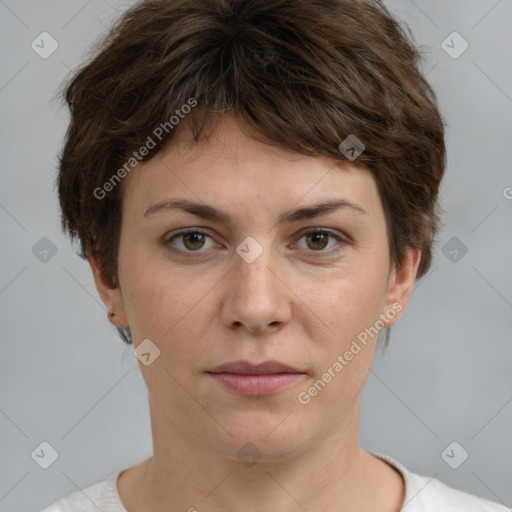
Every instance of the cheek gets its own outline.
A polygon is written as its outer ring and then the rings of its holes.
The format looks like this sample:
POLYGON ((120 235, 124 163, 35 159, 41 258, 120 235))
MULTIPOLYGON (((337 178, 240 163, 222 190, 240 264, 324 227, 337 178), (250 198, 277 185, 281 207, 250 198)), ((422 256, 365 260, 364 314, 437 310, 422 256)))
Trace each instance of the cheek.
POLYGON ((191 343, 192 339, 203 340, 201 333, 202 325, 206 326, 212 313, 208 296, 219 277, 205 275, 199 280, 190 269, 174 270, 164 265, 141 258, 139 263, 134 264, 131 268, 131 278, 128 279, 124 299, 125 309, 135 343, 146 338, 152 339, 159 347, 165 357, 167 352, 171 353, 174 361, 187 359, 202 348, 197 342, 191 343))
POLYGON ((310 390, 322 396, 316 404, 325 404, 324 400, 331 401, 341 408, 355 398, 363 385, 373 360, 380 332, 375 325, 381 312, 385 297, 385 267, 374 265, 371 271, 364 268, 337 276, 324 283, 323 287, 314 294, 308 294, 308 300, 304 301, 310 310, 305 305, 302 314, 312 319, 312 323, 308 326, 308 338, 315 343, 314 357, 316 373, 314 381, 321 379, 316 387, 322 391, 310 390), (317 316, 327 328, 322 328, 322 336, 318 335, 318 321, 313 321, 317 316))
POLYGON ((320 287, 308 292, 304 304, 323 321, 325 325, 329 327, 327 334, 335 345, 345 344, 362 330, 373 325, 379 317, 385 300, 386 285, 383 272, 374 267, 373 272, 363 269, 359 272, 346 273, 342 276, 333 276, 320 287))
POLYGON ((308 335, 309 339, 315 343, 314 356, 315 375, 302 390, 301 403, 307 402, 321 416, 326 407, 334 411, 331 420, 335 423, 345 416, 360 393, 372 364, 380 331, 374 327, 379 317, 383 298, 383 286, 376 286, 377 279, 354 279, 341 280, 325 289, 323 293, 310 299, 317 306, 312 309, 330 329, 322 329, 323 335, 319 337, 312 327, 308 335))

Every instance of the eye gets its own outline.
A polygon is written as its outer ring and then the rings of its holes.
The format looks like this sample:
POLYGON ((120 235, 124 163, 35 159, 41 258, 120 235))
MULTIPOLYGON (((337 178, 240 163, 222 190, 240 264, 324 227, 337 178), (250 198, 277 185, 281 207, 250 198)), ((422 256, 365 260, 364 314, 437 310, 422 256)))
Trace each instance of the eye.
MULTIPOLYGON (((199 254, 216 245, 212 238, 205 232, 195 228, 187 230, 183 230, 165 238, 163 242, 172 252, 183 254, 184 253, 197 253, 199 254), (208 238, 212 241, 209 247, 207 243, 208 238)), ((336 249, 332 250, 336 243, 332 244, 330 250, 325 250, 329 245, 329 241, 337 241, 339 246, 348 243, 341 237, 335 233, 326 229, 317 228, 304 233, 300 236, 299 241, 303 239, 305 240, 306 247, 300 247, 300 244, 295 244, 298 248, 322 254, 336 252, 336 249)))
MULTIPOLYGON (((324 229, 315 229, 307 232, 302 235, 299 240, 305 239, 306 245, 306 249, 309 249, 314 252, 328 253, 337 251, 324 250, 329 244, 329 239, 333 239, 337 241, 342 244, 347 243, 343 238, 331 231, 324 229)), ((331 248, 333 247, 331 244, 331 248)))
MULTIPOLYGON (((209 235, 202 231, 195 229, 189 229, 191 230, 181 231, 165 239, 164 244, 168 246, 173 252, 204 252, 199 249, 205 249, 206 239, 214 240, 209 235), (174 240, 180 240, 181 244, 174 244, 174 240), (172 247, 174 245, 179 247, 177 249, 172 247)), ((215 243, 210 246, 213 247, 215 243)))

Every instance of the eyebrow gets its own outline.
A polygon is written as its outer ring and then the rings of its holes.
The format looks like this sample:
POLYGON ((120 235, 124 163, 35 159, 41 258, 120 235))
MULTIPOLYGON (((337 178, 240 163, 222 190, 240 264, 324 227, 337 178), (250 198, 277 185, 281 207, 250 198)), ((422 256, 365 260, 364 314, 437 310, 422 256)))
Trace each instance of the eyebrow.
MULTIPOLYGON (((209 205, 202 203, 197 203, 184 199, 168 199, 151 206, 144 214, 144 218, 157 213, 175 209, 181 209, 191 214, 214 222, 228 224, 232 222, 230 215, 226 212, 209 205)), ((278 217, 278 223, 292 222, 312 218, 332 212, 338 209, 343 208, 364 215, 368 215, 366 211, 358 204, 344 199, 333 199, 315 203, 311 205, 295 209, 284 210, 278 217)))

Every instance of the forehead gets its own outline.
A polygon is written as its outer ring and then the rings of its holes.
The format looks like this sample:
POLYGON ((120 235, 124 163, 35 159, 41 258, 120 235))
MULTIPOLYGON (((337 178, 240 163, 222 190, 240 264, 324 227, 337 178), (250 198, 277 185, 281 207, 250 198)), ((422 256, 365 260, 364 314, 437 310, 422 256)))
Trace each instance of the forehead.
POLYGON ((244 133, 234 118, 229 116, 222 119, 208 138, 196 144, 191 139, 190 132, 185 128, 179 132, 179 138, 149 161, 139 163, 127 177, 123 197, 123 209, 128 214, 141 218, 149 207, 172 197, 186 198, 191 201, 215 204, 224 210, 235 211, 239 208, 248 215, 256 214, 260 211, 281 211, 286 207, 300 203, 309 204, 336 197, 362 206, 370 217, 379 214, 379 203, 378 190, 373 176, 369 169, 353 162, 339 162, 323 157, 310 157, 262 142, 244 133))

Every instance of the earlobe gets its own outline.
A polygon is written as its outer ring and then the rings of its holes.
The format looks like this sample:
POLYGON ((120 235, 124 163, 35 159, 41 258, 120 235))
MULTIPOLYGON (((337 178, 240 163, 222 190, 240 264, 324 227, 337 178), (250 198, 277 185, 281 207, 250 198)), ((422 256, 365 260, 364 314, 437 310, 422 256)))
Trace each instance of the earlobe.
POLYGON ((106 274, 96 258, 90 254, 88 254, 87 259, 91 268, 96 287, 100 298, 107 308, 109 321, 114 325, 120 327, 128 324, 124 309, 120 287, 114 287, 112 281, 106 274))
POLYGON ((386 322, 386 327, 389 327, 395 323, 404 311, 408 303, 413 290, 416 277, 421 257, 421 251, 417 249, 408 248, 403 262, 400 267, 396 268, 391 272, 386 299, 385 309, 385 313, 391 310, 394 312, 390 319, 386 322))

